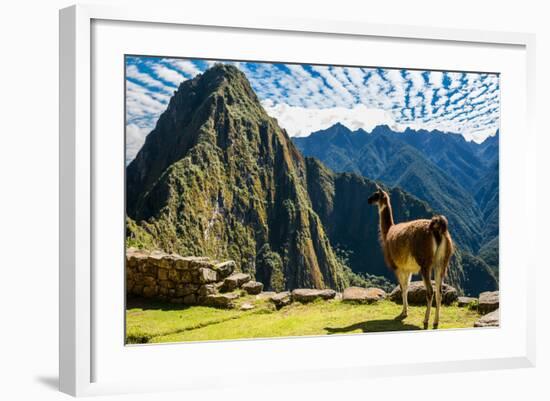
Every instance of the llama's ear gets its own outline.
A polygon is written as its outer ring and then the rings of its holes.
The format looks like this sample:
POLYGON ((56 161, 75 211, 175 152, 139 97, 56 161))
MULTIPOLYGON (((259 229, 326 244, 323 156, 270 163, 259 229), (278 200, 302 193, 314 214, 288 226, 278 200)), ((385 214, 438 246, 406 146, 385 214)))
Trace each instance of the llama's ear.
POLYGON ((382 189, 379 185, 379 184, 375 182, 375 187, 376 185, 377 190, 382 191, 382 189))

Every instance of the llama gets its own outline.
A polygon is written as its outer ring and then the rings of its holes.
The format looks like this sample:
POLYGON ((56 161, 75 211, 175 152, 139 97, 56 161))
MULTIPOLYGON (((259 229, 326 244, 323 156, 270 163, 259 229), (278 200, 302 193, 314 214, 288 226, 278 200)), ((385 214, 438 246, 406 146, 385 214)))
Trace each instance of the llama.
POLYGON ((394 271, 402 292, 403 309, 400 315, 396 318, 401 320, 407 317, 408 311, 407 292, 412 274, 421 273, 426 289, 426 295, 427 307, 424 320, 424 329, 428 328, 434 292, 431 281, 432 270, 435 276, 435 289, 436 309, 433 328, 437 329, 439 324, 440 310, 442 294, 442 284, 453 250, 453 244, 448 229, 447 219, 443 215, 435 216, 430 220, 426 219, 420 219, 402 223, 394 224, 392 210, 389 195, 376 183, 377 191, 368 198, 368 204, 377 204, 379 213, 380 239, 385 261, 389 268, 394 271))

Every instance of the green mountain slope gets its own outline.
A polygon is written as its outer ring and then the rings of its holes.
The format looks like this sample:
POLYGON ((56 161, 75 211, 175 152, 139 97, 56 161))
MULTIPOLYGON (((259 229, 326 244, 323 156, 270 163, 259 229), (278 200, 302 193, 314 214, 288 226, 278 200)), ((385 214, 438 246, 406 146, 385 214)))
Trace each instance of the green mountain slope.
POLYGON ((474 280, 469 280, 468 275, 483 275, 484 288, 497 288, 498 266, 498 235, 498 133, 481 144, 465 141, 462 136, 445 133, 407 130, 402 133, 396 133, 386 126, 376 127, 370 134, 360 129, 353 132, 340 124, 336 124, 326 130, 316 132, 307 137, 292 139, 305 155, 317 158, 336 171, 356 173, 382 182, 389 186, 399 187, 428 203, 435 213, 442 213, 448 217, 453 237, 458 249, 451 272, 456 276, 450 279, 455 283, 467 283, 459 284, 474 295, 477 290, 474 280))
POLYGON ((438 213, 446 215, 451 224, 455 241, 470 252, 477 252, 482 242, 481 232, 482 218, 481 213, 473 196, 456 181, 454 177, 448 174, 414 147, 407 144, 403 134, 389 134, 384 127, 377 127, 371 135, 361 130, 353 132, 338 124, 327 130, 314 133, 308 137, 293 139, 305 155, 315 157, 336 171, 345 171, 358 173, 368 178, 381 181, 390 186, 397 186, 425 201, 438 213), (335 163, 336 155, 346 155, 335 163))
MULTIPOLYGON (((140 228, 154 238, 155 245, 167 251, 174 251, 184 255, 205 255, 217 258, 229 258, 237 260, 240 270, 256 274, 257 253, 265 244, 282 259, 285 287, 342 288, 344 283, 342 267, 335 255, 319 218, 312 208, 305 186, 305 166, 304 159, 277 123, 265 113, 245 76, 236 67, 217 65, 196 78, 182 83, 133 162, 127 168, 128 201, 127 212, 140 228)), ((262 271, 257 276, 270 276, 262 271)))
POLYGON ((497 160, 479 181, 477 187, 475 198, 483 214, 483 219, 485 223, 481 232, 483 240, 483 244, 486 244, 498 236, 499 230, 499 164, 497 160))
POLYGON ((474 142, 467 142, 462 135, 450 133, 446 133, 436 130, 431 131, 407 129, 396 138, 413 147, 420 152, 426 158, 436 165, 463 188, 471 194, 474 192, 477 182, 486 171, 486 163, 484 159, 479 157, 478 149, 474 142))
POLYGON ((453 238, 463 248, 471 252, 476 252, 481 241, 479 234, 481 223, 481 216, 472 196, 467 192, 452 178, 447 175, 434 164, 424 158, 416 151, 409 147, 402 147, 385 167, 377 179, 392 186, 398 186, 427 202, 434 209, 436 213, 443 214, 449 219, 450 224, 453 228, 453 238))
MULTIPOLYGON (((306 161, 307 169, 307 186, 313 207, 321 219, 332 244, 348 254, 348 264, 354 272, 378 275, 394 280, 393 273, 385 265, 378 237, 379 220, 377 210, 366 202, 368 198, 376 189, 375 183, 367 178, 352 173, 334 173, 315 158, 307 157, 306 161)), ((495 290, 498 286, 495 276, 489 267, 480 259, 463 250, 458 250, 454 258, 446 281, 468 295, 476 295, 482 291, 495 290)), ((399 222, 432 217, 435 213, 427 203, 416 198, 403 190, 395 187, 389 190, 395 221, 399 222)))
POLYGON ((499 237, 497 236, 483 246, 479 251, 478 255, 491 269, 496 277, 498 278, 499 274, 499 237))
MULTIPOLYGON (((349 259, 353 271, 392 277, 392 272, 385 266, 378 237, 378 210, 367 203, 367 199, 376 189, 375 183, 358 175, 346 173, 336 174, 324 166, 314 158, 307 158, 308 174, 308 188, 313 206, 323 222, 332 243, 336 246, 352 252, 349 259)), ((398 189, 394 188, 390 192, 395 219, 401 221, 418 218, 427 218, 433 215, 427 204, 416 199, 398 189)))

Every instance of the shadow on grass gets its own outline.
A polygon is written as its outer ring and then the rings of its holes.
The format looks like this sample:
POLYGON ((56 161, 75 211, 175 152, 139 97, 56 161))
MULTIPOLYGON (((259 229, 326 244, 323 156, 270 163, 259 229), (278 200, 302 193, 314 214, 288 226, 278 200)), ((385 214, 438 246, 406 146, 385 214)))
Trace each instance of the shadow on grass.
POLYGON ((360 330, 364 333, 375 332, 403 331, 408 330, 419 330, 422 328, 415 325, 403 323, 402 321, 393 319, 384 319, 380 320, 371 320, 350 325, 343 327, 325 327, 325 330, 330 334, 346 333, 358 330, 360 330))
POLYGON ((126 300, 126 309, 137 309, 135 308, 146 310, 161 310, 166 311, 177 310, 181 310, 188 309, 189 306, 181 304, 176 304, 172 303, 153 300, 143 298, 133 297, 128 296, 126 300))

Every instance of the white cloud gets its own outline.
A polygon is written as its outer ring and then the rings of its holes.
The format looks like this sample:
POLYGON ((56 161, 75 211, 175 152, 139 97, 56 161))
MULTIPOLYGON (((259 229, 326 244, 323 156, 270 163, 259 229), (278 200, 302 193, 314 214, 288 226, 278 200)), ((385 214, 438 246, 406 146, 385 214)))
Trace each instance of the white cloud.
POLYGON ((135 124, 128 124, 126 127, 126 164, 133 160, 142 146, 145 141, 146 136, 147 136, 153 128, 145 127, 140 127, 135 124))
POLYGON ((167 85, 160 81, 155 79, 148 74, 140 72, 136 65, 128 65, 126 69, 126 76, 133 79, 138 81, 150 87, 156 88, 166 91, 164 92, 169 92, 175 88, 175 87, 167 85))
MULTIPOLYGON (((386 124, 399 132, 408 127, 415 129, 437 129, 442 131, 460 133, 469 139, 480 141, 497 130, 499 117, 499 78, 495 75, 468 73, 450 73, 368 68, 288 65, 261 63, 253 64, 227 61, 222 63, 234 65, 244 72, 268 113, 279 120, 280 125, 288 130, 290 136, 302 136, 340 122, 352 129, 362 128, 369 132, 377 125, 386 124), (450 80, 449 89, 443 87, 444 78, 450 80)), ((143 58, 127 66, 127 113, 129 148, 129 155, 136 154, 131 149, 141 146, 145 137, 166 107, 172 93, 181 82, 202 72, 202 68, 212 66, 216 61, 200 63, 191 60, 173 59, 155 59, 143 58)))
POLYGON ((345 71, 350 80, 355 87, 360 89, 360 88, 364 87, 364 84, 365 76, 368 75, 359 68, 355 68, 347 67, 349 68, 345 68, 345 71))
POLYGON ((202 72, 195 64, 190 61, 186 60, 176 59, 163 59, 163 62, 175 68, 187 76, 192 78, 198 74, 202 72))
POLYGON ((370 109, 363 105, 358 105, 352 108, 338 107, 319 109, 307 108, 296 106, 290 106, 283 104, 272 105, 272 102, 263 102, 263 105, 269 115, 277 119, 280 125, 285 128, 290 136, 306 136, 315 131, 328 128, 338 122, 342 123, 352 130, 356 130, 361 128, 369 132, 378 125, 387 125, 395 129, 400 130, 400 128, 388 112, 380 109, 370 109))
POLYGON ((448 75, 448 76, 451 80, 450 89, 456 89, 460 87, 461 87, 462 83, 461 81, 463 74, 461 73, 457 73, 454 72, 446 74, 448 75))
POLYGON ((407 82, 403 77, 400 70, 388 70, 386 73, 386 78, 390 81, 391 85, 395 92, 395 96, 399 96, 399 98, 404 98, 406 90, 407 82))
POLYGON ((407 75, 410 80, 411 80, 413 85, 412 88, 413 93, 415 94, 418 92, 422 92, 425 88, 425 83, 424 79, 422 75, 423 71, 419 71, 413 70, 415 71, 409 71, 407 75))
POLYGON ((179 86, 181 82, 186 80, 187 78, 175 70, 171 68, 166 67, 160 64, 153 64, 152 68, 157 77, 163 80, 174 84, 179 86))
POLYGON ((453 94, 453 95, 449 97, 450 102, 453 103, 454 103, 464 96, 460 91, 453 94))
POLYGON ((463 134, 466 140, 471 141, 473 141, 477 143, 481 143, 482 142, 490 136, 494 136, 497 130, 493 127, 484 127, 477 130, 473 130, 469 132, 463 134))
POLYGON ((431 71, 429 75, 429 83, 435 88, 441 88, 443 85, 443 73, 439 71, 431 71))
POLYGON ((127 111, 130 116, 147 117, 145 116, 157 117, 166 108, 166 104, 169 100, 169 96, 156 92, 151 91, 146 88, 129 81, 126 82, 126 99, 127 111))
POLYGON ((354 104, 354 98, 349 92, 344 85, 339 81, 331 71, 333 67, 319 66, 315 66, 311 68, 321 75, 328 85, 332 88, 333 94, 339 97, 339 104, 354 104))

